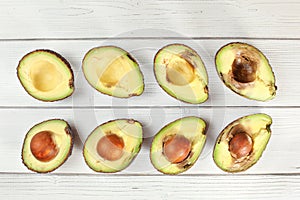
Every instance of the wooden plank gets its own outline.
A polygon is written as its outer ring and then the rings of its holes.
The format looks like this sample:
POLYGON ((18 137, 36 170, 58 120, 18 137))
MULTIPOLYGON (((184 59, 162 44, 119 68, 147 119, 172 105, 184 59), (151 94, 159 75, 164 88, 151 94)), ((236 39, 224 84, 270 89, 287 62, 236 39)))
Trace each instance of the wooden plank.
POLYGON ((246 37, 299 38, 300 29, 299 25, 300 15, 299 11, 300 7, 300 2, 297 0, 290 0, 289 2, 268 0, 261 1, 259 0, 248 2, 240 0, 236 1, 231 0, 225 1, 218 0, 208 1, 200 1, 196 0, 184 1, 177 0, 169 1, 170 0, 141 1, 96 1, 92 0, 84 1, 73 0, 68 2, 56 0, 51 2, 51 4, 41 1, 35 0, 30 2, 21 0, 14 1, 4 0, 0 1, 0 20, 1 26, 0 39, 48 38, 81 38, 123 36, 152 37, 166 37, 183 35, 189 37, 246 37))
POLYGON ((213 175, 205 176, 135 176, 94 175, 92 176, 80 175, 45 175, 41 176, 29 174, 0 174, 0 199, 30 199, 34 198, 53 199, 94 199, 99 196, 103 199, 183 199, 252 199, 300 199, 300 176, 270 175, 242 176, 236 176, 232 175, 224 176, 213 175))
POLYGON ((217 75, 214 63, 214 57, 216 52, 221 46, 234 40, 185 40, 173 39, 151 40, 147 39, 119 40, 109 39, 111 40, 94 40, 46 41, 28 41, 0 42, 0 53, 2 58, 6 58, 0 60, 0 89, 1 93, 0 106, 20 107, 29 106, 37 106, 44 107, 55 106, 59 107, 64 106, 72 107, 89 106, 104 106, 108 107, 131 106, 192 106, 189 104, 183 103, 172 98, 168 95, 160 88, 155 80, 153 72, 153 58, 157 51, 166 44, 175 43, 182 43, 190 46, 196 50, 202 57, 206 66, 209 77, 209 85, 210 97, 208 101, 200 106, 300 106, 300 88, 296 84, 300 76, 300 71, 299 67, 300 59, 300 41, 284 40, 240 40, 254 45, 261 49, 269 59, 276 76, 278 89, 277 95, 275 99, 266 103, 262 103, 251 101, 237 95, 227 88, 224 85, 217 75), (113 98, 98 92, 91 87, 83 77, 81 70, 81 62, 84 55, 90 48, 101 45, 117 45, 129 51, 139 62, 144 75, 146 88, 142 96, 124 99, 113 98), (75 72, 75 92, 72 97, 62 101, 53 103, 46 103, 37 101, 27 94, 19 82, 16 75, 16 66, 23 55, 38 48, 48 48, 59 52, 69 60, 75 72))
POLYGON ((67 173, 94 174, 84 163, 82 152, 82 145, 89 133, 98 125, 111 119, 124 118, 133 118, 140 121, 144 126, 144 141, 142 149, 138 156, 130 166, 120 174, 159 174, 153 167, 150 162, 149 155, 149 149, 151 144, 152 138, 158 130, 168 123, 178 118, 186 116, 200 116, 208 123, 207 140, 205 147, 196 165, 184 174, 226 174, 219 169, 215 165, 212 158, 212 152, 216 137, 227 124, 239 117, 249 114, 260 112, 268 114, 273 117, 272 135, 266 150, 257 164, 242 174, 293 173, 299 173, 300 165, 300 146, 296 144, 299 139, 299 133, 298 135, 300 116, 300 108, 217 108, 187 108, 183 109, 177 108, 156 108, 124 109, 53 109, 0 109, 0 128, 2 135, 0 142, 0 160, 5 160, 0 165, 0 172, 21 173, 29 172, 23 165, 21 161, 21 150, 24 137, 27 131, 35 124, 41 121, 53 118, 62 118, 69 121, 75 131, 75 144, 72 155, 66 163, 54 173, 67 173))

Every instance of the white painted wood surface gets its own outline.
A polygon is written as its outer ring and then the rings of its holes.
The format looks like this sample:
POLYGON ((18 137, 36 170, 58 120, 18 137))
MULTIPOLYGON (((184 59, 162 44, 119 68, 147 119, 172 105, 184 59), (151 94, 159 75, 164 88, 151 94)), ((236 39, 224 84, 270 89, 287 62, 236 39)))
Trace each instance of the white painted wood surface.
POLYGON ((147 1, 131 0, 125 1, 63 0, 47 1, 0 0, 0 7, 0 148, 0 199, 90 199, 94 198, 109 199, 270 199, 300 199, 300 148, 299 144, 300 116, 300 72, 299 68, 300 58, 300 0, 280 1, 263 0, 247 1, 221 0, 200 1, 196 0, 182 1, 147 1), (214 55, 221 46, 231 41, 242 41, 250 43, 262 50, 269 59, 276 76, 278 91, 276 98, 266 103, 251 101, 238 96, 223 86, 216 73, 214 63, 214 55), (133 118, 144 123, 145 140, 140 154, 125 171, 115 174, 100 174, 92 172, 85 164, 81 155, 82 143, 90 132, 99 124, 111 119, 126 117, 133 118), (158 49, 169 43, 184 43, 195 49, 203 59, 209 75, 210 100, 199 106, 186 104, 172 99, 159 88, 154 79, 152 69, 153 58, 158 49), (229 122, 244 115, 263 111, 273 117, 272 136, 266 150, 258 163, 247 171, 237 175, 227 174, 218 169, 213 162, 212 155, 213 145, 218 134, 229 122), (90 48, 107 44, 119 46, 127 50, 138 60, 145 77, 146 90, 142 96, 129 99, 116 99, 98 93, 91 88, 83 78, 80 67, 83 56, 90 48), (175 119, 190 115, 197 115, 209 122, 208 137, 204 150, 195 166, 181 176, 165 176, 158 173, 151 165, 149 159, 149 147, 153 135, 167 123, 175 119), (70 61, 76 76, 76 91, 72 97, 59 102, 49 103, 40 102, 30 97, 22 88, 16 77, 16 69, 18 62, 23 55, 37 48, 48 48, 57 51, 70 61), (63 118, 70 122, 76 133, 73 154, 65 164, 52 174, 40 175, 28 171, 21 163, 21 149, 23 138, 30 127, 39 122, 51 118, 63 118))

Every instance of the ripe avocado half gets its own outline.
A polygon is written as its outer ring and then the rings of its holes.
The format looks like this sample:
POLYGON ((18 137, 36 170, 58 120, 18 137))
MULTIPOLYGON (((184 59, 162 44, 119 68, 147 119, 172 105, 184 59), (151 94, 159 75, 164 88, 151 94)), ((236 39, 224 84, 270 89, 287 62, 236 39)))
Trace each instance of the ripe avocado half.
POLYGON ((156 79, 162 89, 166 92, 171 96, 181 101, 193 104, 198 104, 204 102, 208 99, 208 79, 206 70, 202 60, 196 51, 185 45, 181 44, 171 44, 164 47, 158 51, 154 59, 154 71, 156 79))
POLYGON ((53 171, 62 165, 67 159, 71 155, 73 143, 71 128, 66 121, 59 119, 51 119, 37 124, 30 129, 26 135, 23 143, 22 154, 22 159, 25 166, 30 170, 41 173, 47 173, 53 171))
POLYGON ((154 167, 159 171, 165 174, 173 174, 173 175, 181 173, 187 170, 192 167, 197 160, 201 152, 206 140, 205 130, 206 128, 206 123, 201 118, 195 117, 186 117, 174 121, 163 127, 155 136, 152 142, 150 155, 151 161, 154 167))
POLYGON ((90 85, 98 91, 104 94, 111 96, 122 98, 128 98, 134 96, 138 96, 142 94, 144 90, 143 76, 138 64, 132 56, 126 51, 118 47, 112 46, 103 46, 94 48, 88 51, 85 56, 82 63, 82 69, 86 79, 90 85))
POLYGON ((271 131, 270 127, 272 123, 271 117, 265 114, 254 114, 239 118, 228 125, 224 128, 218 137, 214 148, 213 157, 214 161, 219 168, 223 170, 231 173, 236 172, 245 171, 257 162, 261 156, 266 147, 271 135, 271 131))
POLYGON ((273 99, 275 97, 276 93, 275 79, 274 74, 268 60, 262 52, 253 46, 245 43, 240 43, 230 43, 220 48, 216 55, 215 59, 216 67, 218 73, 220 77, 226 86, 236 93, 249 99, 261 101, 265 101, 273 99))
POLYGON ((83 154, 86 164, 93 170, 97 172, 102 172, 111 173, 120 171, 126 168, 132 161, 136 156, 140 150, 142 144, 143 136, 142 126, 139 122, 132 119, 119 119, 110 121, 100 125, 90 134, 86 140, 84 145, 83 154))
POLYGON ((73 72, 70 65, 68 61, 59 54, 51 50, 47 50, 39 49, 31 52, 25 55, 19 62, 17 69, 17 75, 22 85, 29 95, 39 100, 44 101, 55 101, 63 99, 68 97, 73 94, 74 88, 74 79, 73 72))

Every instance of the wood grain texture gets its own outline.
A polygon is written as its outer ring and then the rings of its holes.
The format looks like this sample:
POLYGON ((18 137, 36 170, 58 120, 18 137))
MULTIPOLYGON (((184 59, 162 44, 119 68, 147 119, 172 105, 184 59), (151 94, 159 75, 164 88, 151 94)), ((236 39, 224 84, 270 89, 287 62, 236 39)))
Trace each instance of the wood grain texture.
POLYGON ((297 0, 291 0, 287 2, 276 0, 257 0, 253 1, 233 0, 220 1, 222 0, 206 1, 191 0, 187 1, 176 0, 150 1, 133 0, 127 1, 111 1, 107 0, 103 1, 87 0, 88 1, 72 0, 64 1, 56 0, 49 3, 37 0, 29 1, 18 0, 14 1, 0 1, 0 20, 1 26, 0 39, 48 38, 77 38, 112 37, 121 34, 129 36, 139 29, 157 30, 155 32, 143 31, 137 36, 163 37, 178 36, 178 33, 188 37, 224 37, 299 38, 300 28, 299 24, 300 12, 300 2, 297 0))
POLYGON ((141 122, 144 126, 144 141, 141 152, 128 168, 119 174, 159 174, 153 167, 150 162, 149 153, 152 137, 166 124, 178 118, 186 116, 200 116, 207 122, 208 126, 206 144, 200 157, 196 164, 188 171, 184 174, 227 174, 216 167, 213 161, 212 156, 213 147, 217 136, 226 125, 239 117, 249 114, 260 113, 264 113, 268 114, 273 118, 272 135, 266 150, 259 162, 243 174, 294 173, 300 173, 300 163, 300 146, 295 143, 298 137, 297 131, 300 127, 299 123, 300 119, 300 108, 285 108, 284 111, 280 108, 192 108, 151 108, 129 109, 50 109, 2 109, 0 113, 0 118, 5 120, 0 120, 0 130, 5 130, 10 131, 0 141, 0 160, 6 160, 0 164, 0 172, 20 172, 25 173, 29 172, 21 161, 21 149, 23 140, 28 130, 35 124, 41 121, 53 118, 61 118, 67 120, 71 125, 75 131, 75 142, 73 153, 67 162, 54 173, 73 173, 96 174, 87 167, 82 156, 82 147, 85 140, 92 130, 98 125, 112 119, 125 118, 132 118, 141 122), (294 116, 292 121, 290 116, 294 116))
POLYGON ((213 175, 207 176, 142 176, 95 175, 91 176, 73 175, 43 175, 45 176, 22 174, 15 175, 7 174, 0 174, 0 187, 1 189, 0 198, 10 200, 39 198, 52 200, 55 196, 55 199, 93 199, 101 197, 101 199, 117 200, 122 199, 140 200, 145 199, 229 199, 296 199, 300 199, 300 176, 269 175, 249 176, 236 176, 232 175, 222 176, 213 175))
POLYGON ((202 40, 158 39, 154 40, 146 39, 111 39, 107 40, 102 40, 40 41, 12 41, 0 42, 0 54, 4 59, 0 59, 0 89, 1 91, 0 106, 12 107, 37 106, 43 107, 56 106, 80 107, 85 106, 117 107, 168 106, 192 106, 189 104, 180 102, 169 96, 160 88, 155 80, 153 72, 153 59, 157 51, 162 47, 171 43, 182 43, 190 46, 196 50, 200 55, 205 63, 209 78, 209 100, 199 106, 300 106, 300 87, 297 86, 297 82, 300 76, 300 71, 299 67, 300 59, 300 41, 260 40, 202 40), (239 96, 224 86, 217 74, 215 67, 214 58, 215 54, 220 47, 232 41, 240 41, 252 44, 263 51, 268 58, 273 68, 276 78, 278 89, 275 99, 265 103, 248 100, 239 96), (86 81, 81 70, 81 62, 86 52, 93 47, 103 45, 117 45, 129 51, 137 60, 140 64, 145 80, 145 90, 142 96, 125 99, 113 98, 102 94, 93 89, 86 81), (18 62, 26 53, 39 48, 48 48, 56 51, 62 54, 71 64, 75 74, 75 91, 72 97, 62 101, 51 103, 40 102, 34 99, 25 92, 18 80, 16 74, 16 69, 18 62))

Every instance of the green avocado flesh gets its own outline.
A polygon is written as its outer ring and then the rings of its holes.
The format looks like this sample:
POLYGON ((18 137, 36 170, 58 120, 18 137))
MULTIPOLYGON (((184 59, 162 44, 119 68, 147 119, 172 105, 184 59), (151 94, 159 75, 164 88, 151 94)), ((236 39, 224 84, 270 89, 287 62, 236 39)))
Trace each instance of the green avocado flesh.
POLYGON ((184 102, 195 104, 198 104, 204 102, 208 99, 208 79, 205 67, 200 57, 194 50, 187 46, 180 44, 172 44, 162 48, 156 55, 154 61, 154 70, 157 81, 162 88, 166 92, 173 97, 184 102))
POLYGON ((257 162, 261 156, 266 147, 271 135, 271 131, 270 127, 272 123, 271 117, 265 114, 255 114, 251 115, 245 116, 234 121, 225 127, 218 137, 214 148, 213 157, 214 161, 219 168, 225 171, 230 172, 236 172, 245 171, 257 162), (234 140, 236 135, 246 135, 247 137, 240 137, 240 140, 234 140), (247 141, 243 140, 241 139, 247 138, 247 141), (239 153, 246 153, 243 155, 239 153))
POLYGON ((217 71, 220 77, 226 86, 236 93, 249 99, 261 101, 265 101, 270 100, 274 98, 276 94, 275 78, 271 67, 268 60, 263 53, 253 46, 245 43, 229 43, 221 48, 217 53, 215 59, 217 71))
POLYGON ((29 53, 22 58, 19 62, 17 69, 17 73, 19 80, 24 88, 28 94, 37 99, 43 101, 55 101, 63 99, 69 96, 73 93, 74 89, 74 85, 73 74, 70 64, 62 56, 55 52, 50 50, 36 50, 29 53))
POLYGON ((142 125, 137 121, 130 119, 120 119, 118 120, 110 121, 103 124, 97 127, 88 137, 84 145, 83 154, 86 162, 89 167, 93 170, 97 172, 102 172, 111 173, 120 171, 126 168, 132 161, 136 156, 140 150, 143 138, 142 125), (114 139, 108 140, 109 137, 114 139))
POLYGON ((22 159, 25 166, 29 169, 33 171, 41 173, 45 173, 53 171, 63 164, 71 154, 72 148, 72 136, 71 129, 67 122, 63 120, 57 119, 53 119, 46 121, 42 122, 32 127, 28 132, 24 140, 22 152, 22 159))
POLYGON ((110 46, 104 46, 91 49, 85 56, 83 60, 82 67, 85 77, 91 86, 101 93, 116 97, 123 98, 128 98, 134 96, 138 96, 142 94, 144 90, 143 76, 138 64, 132 57, 129 53, 122 49, 118 47, 110 46))
POLYGON ((152 142, 150 155, 153 166, 159 171, 165 174, 178 174, 183 172, 187 170, 192 167, 197 160, 201 152, 206 140, 205 130, 206 128, 206 124, 201 118, 195 117, 185 117, 172 122, 161 129, 155 136, 152 142), (182 148, 176 148, 176 146, 182 146, 186 147, 188 143, 190 145, 189 152, 186 153, 186 156, 182 157, 184 159, 176 159, 170 160, 170 157, 178 155, 180 157, 184 152, 182 148), (168 138, 180 138, 181 143, 180 142, 176 143, 174 141, 174 146, 170 146, 172 142, 167 142, 171 139, 168 138))

